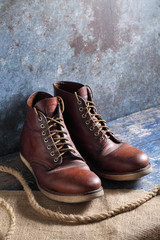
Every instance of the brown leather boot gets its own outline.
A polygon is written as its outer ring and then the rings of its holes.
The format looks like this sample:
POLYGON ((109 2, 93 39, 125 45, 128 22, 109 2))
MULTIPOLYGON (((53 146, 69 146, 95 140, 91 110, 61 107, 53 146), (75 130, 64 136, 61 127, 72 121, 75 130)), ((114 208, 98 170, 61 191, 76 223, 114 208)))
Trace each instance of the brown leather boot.
POLYGON ((98 174, 98 175, 108 179, 122 181, 129 180, 133 180, 141 177, 148 174, 152 171, 148 156, 143 152, 138 149, 131 146, 127 143, 123 142, 114 135, 106 125, 106 122, 102 118, 97 112, 95 105, 92 101, 93 95, 91 88, 75 82, 55 82, 54 87, 55 95, 61 96, 63 99, 65 104, 64 119, 69 131, 73 141, 79 151, 93 171, 98 174))
POLYGON ((62 113, 64 110, 63 100, 59 97, 53 97, 49 94, 42 92, 36 92, 29 97, 27 103, 27 115, 22 132, 20 144, 20 156, 25 165, 26 165, 33 174, 37 182, 40 191, 50 198, 58 201, 67 202, 81 202, 90 200, 103 195, 103 190, 101 186, 101 180, 89 168, 82 157, 77 150, 71 139, 63 119, 62 113))

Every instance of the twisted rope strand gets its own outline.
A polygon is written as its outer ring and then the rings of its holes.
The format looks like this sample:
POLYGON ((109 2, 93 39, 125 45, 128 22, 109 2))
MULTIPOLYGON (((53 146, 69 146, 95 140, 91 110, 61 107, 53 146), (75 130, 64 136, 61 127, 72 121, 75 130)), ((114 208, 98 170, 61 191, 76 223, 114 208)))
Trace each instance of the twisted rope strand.
POLYGON ((15 227, 15 216, 13 210, 14 209, 10 206, 11 205, 7 203, 4 199, 0 198, 0 205, 6 209, 10 217, 10 225, 7 233, 4 239, 5 240, 10 240, 13 233, 14 233, 15 227))
MULTIPOLYGON (((36 200, 32 192, 32 191, 25 180, 19 172, 11 168, 6 167, 4 166, 0 166, 0 171, 11 174, 12 175, 16 177, 22 185, 27 196, 30 204, 36 211, 42 215, 48 217, 53 219, 51 220, 57 220, 63 222, 67 222, 77 224, 84 224, 96 222, 104 220, 115 216, 119 214, 127 212, 135 209, 148 201, 159 194, 160 192, 160 185, 158 185, 153 189, 149 192, 147 194, 144 198, 135 201, 131 203, 128 203, 123 206, 118 207, 112 210, 104 212, 105 213, 96 214, 85 216, 70 214, 64 214, 59 212, 55 212, 49 209, 47 209, 41 206, 36 200)), ((15 219, 12 207, 2 199, 0 199, 0 205, 1 205, 6 208, 10 216, 11 221, 10 223, 10 227, 7 234, 5 238, 5 240, 9 240, 11 236, 14 232, 15 226, 15 219)))

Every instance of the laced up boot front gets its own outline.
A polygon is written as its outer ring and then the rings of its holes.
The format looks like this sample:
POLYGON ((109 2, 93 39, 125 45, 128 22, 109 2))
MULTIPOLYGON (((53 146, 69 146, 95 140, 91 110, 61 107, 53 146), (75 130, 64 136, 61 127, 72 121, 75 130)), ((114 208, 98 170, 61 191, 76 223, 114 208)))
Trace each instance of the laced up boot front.
POLYGON ((117 137, 113 133, 108 127, 105 120, 102 119, 101 115, 97 113, 97 110, 93 101, 93 93, 90 87, 79 83, 73 82, 67 82, 58 82, 54 83, 54 89, 55 95, 61 96, 63 99, 65 104, 64 119, 70 133, 72 139, 81 155, 83 156, 87 163, 95 173, 104 178, 114 180, 121 181, 134 180, 148 174, 152 171, 148 156, 140 150, 122 141, 117 137))
POLYGON ((63 119, 64 104, 61 97, 53 97, 49 94, 44 92, 36 92, 29 97, 27 103, 27 115, 21 135, 20 146, 20 156, 25 165, 27 166, 34 176, 41 192, 45 194, 48 197, 55 200, 65 202, 82 202, 90 200, 103 195, 103 190, 101 186, 101 182, 98 176, 90 170, 81 155, 80 155, 71 139, 63 119))

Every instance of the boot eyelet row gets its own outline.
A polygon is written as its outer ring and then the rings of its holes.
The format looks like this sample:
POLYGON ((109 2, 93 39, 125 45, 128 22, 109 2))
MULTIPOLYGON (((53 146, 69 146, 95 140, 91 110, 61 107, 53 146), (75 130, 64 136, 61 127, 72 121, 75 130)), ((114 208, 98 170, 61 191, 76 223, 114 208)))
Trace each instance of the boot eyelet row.
POLYGON ((104 137, 100 137, 100 139, 98 140, 103 141, 104 139, 104 137))
POLYGON ((45 136, 46 134, 46 132, 44 131, 42 131, 42 136, 45 136))
POLYGON ((82 101, 80 101, 76 102, 80 105, 82 104, 82 101))
POLYGON ((91 124, 89 123, 91 122, 87 120, 85 123, 87 125, 91 124))
MULTIPOLYGON (((54 151, 50 152, 50 156, 53 157, 54 156, 54 152, 52 152, 54 151)), ((58 158, 54 158, 54 161, 55 163, 58 162, 58 158)))
POLYGON ((45 128, 44 124, 40 124, 40 126, 42 129, 45 128))
POLYGON ((49 145, 47 145, 47 150, 50 150, 51 148, 51 146, 49 145))
POLYGON ((86 118, 86 114, 82 114, 82 118, 86 118))
POLYGON ((80 106, 79 111, 83 111, 83 107, 81 107, 80 106))
POLYGON ((95 132, 94 135, 97 136, 99 135, 99 132, 95 132))
POLYGON ((48 141, 48 139, 46 138, 44 138, 44 142, 47 143, 48 141))
POLYGON ((95 128, 91 126, 89 129, 91 131, 95 130, 93 129, 95 128))
POLYGON ((39 116, 38 121, 42 121, 43 120, 41 116, 40 118, 39 116))

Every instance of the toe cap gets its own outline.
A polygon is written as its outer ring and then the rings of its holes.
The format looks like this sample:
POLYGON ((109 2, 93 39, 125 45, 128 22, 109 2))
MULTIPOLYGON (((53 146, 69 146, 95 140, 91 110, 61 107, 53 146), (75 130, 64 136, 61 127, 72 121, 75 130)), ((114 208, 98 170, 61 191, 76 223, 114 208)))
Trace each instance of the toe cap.
POLYGON ((108 171, 115 172, 130 172, 138 170, 142 168, 145 168, 149 163, 149 159, 146 153, 138 149, 133 147, 130 145, 126 143, 124 143, 117 149, 106 156, 105 157, 101 163, 101 169, 108 171))
POLYGON ((101 181, 99 177, 94 173, 91 171, 87 171, 89 172, 84 172, 83 181, 80 183, 84 183, 82 184, 82 188, 81 190, 85 192, 88 192, 98 190, 101 186, 101 181))
POLYGON ((139 150, 139 152, 138 150, 136 154, 135 152, 135 155, 132 161, 134 165, 137 169, 144 168, 149 164, 149 158, 146 153, 143 152, 139 150))
POLYGON ((94 173, 90 170, 86 164, 82 165, 68 168, 59 168, 49 172, 46 172, 42 174, 42 170, 37 172, 39 173, 37 174, 43 175, 46 177, 41 177, 41 181, 39 183, 42 188, 44 188, 61 193, 68 194, 83 194, 95 191, 101 188, 101 181, 99 177, 94 173))

